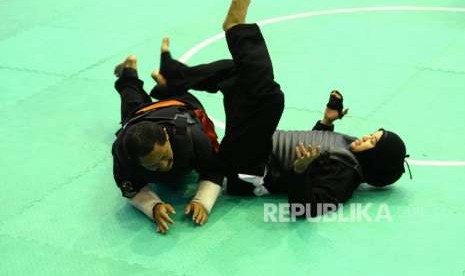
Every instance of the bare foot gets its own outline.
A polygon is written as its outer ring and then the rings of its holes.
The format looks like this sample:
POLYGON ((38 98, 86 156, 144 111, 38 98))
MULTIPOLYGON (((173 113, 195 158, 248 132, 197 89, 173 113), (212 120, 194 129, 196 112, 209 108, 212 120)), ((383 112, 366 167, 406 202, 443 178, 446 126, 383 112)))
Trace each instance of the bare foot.
POLYGON ((231 0, 231 4, 229 9, 225 20, 223 24, 223 30, 226 31, 236 25, 245 23, 245 19, 247 14, 248 7, 250 3, 250 0, 231 0))
POLYGON ((167 82, 164 76, 159 73, 159 71, 153 71, 151 74, 151 76, 155 81, 158 85, 162 85, 163 86, 167 85, 167 82))
POLYGON ((169 37, 164 37, 166 38, 163 38, 161 46, 161 50, 162 54, 164 52, 169 52, 169 47, 170 41, 169 37))
POLYGON ((136 56, 132 55, 129 55, 124 61, 115 67, 114 72, 114 73, 116 77, 120 77, 125 67, 126 68, 131 68, 137 70, 137 60, 136 56))

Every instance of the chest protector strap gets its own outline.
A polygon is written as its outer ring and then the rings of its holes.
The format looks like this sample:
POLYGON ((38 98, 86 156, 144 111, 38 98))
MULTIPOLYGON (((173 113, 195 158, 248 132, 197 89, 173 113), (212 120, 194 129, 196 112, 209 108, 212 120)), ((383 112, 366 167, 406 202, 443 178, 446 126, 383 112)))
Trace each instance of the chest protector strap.
MULTIPOLYGON (((214 124, 203 109, 193 109, 192 112, 194 116, 198 119, 202 127, 203 132, 207 135, 215 152, 218 152, 219 148, 218 137, 216 132, 214 124)), ((166 100, 164 101, 159 101, 146 106, 136 111, 133 117, 126 122, 123 126, 123 130, 129 124, 137 121, 146 115, 150 112, 159 109, 167 107, 184 107, 188 104, 178 100, 166 100)), ((186 129, 182 130, 183 127, 180 127, 180 122, 182 125, 182 119, 177 116, 175 119, 176 123, 177 135, 185 133, 186 129)))

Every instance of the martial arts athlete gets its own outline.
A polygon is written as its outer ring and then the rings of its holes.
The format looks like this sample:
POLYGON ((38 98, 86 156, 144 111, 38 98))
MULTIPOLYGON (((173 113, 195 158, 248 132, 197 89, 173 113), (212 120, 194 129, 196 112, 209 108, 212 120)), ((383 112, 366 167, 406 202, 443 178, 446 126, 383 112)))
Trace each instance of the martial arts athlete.
MULTIPOLYGON (((115 87, 121 98, 121 115, 122 127, 117 133, 117 138, 112 147, 114 163, 113 171, 115 180, 123 195, 137 208, 154 221, 158 232, 166 233, 173 222, 169 215, 176 212, 170 204, 164 202, 148 187, 148 183, 158 182, 175 182, 182 181, 183 177, 193 169, 199 173, 199 185, 197 193, 185 209, 185 214, 192 214, 194 221, 200 225, 204 224, 221 190, 224 175, 212 166, 214 156, 219 147, 213 123, 209 119, 201 103, 185 89, 183 81, 173 81, 168 85, 160 72, 154 71, 151 75, 158 84, 150 94, 160 100, 154 103, 143 89, 143 82, 138 78, 136 57, 130 55, 126 60, 115 68, 115 74, 118 78, 115 87)), ((223 62, 219 61, 205 66, 192 67, 188 85, 205 90, 209 89, 201 83, 210 78, 214 78, 216 72, 221 72, 223 67, 230 68, 231 61, 223 62), (196 74, 202 76, 197 79, 196 74)), ((169 69, 171 59, 168 49, 169 39, 164 39, 162 45, 161 63, 160 70, 169 69)))
POLYGON ((227 191, 232 194, 248 194, 262 195, 274 192, 288 192, 290 203, 304 204, 312 206, 310 216, 318 215, 316 206, 321 203, 342 203, 349 199, 356 188, 363 182, 379 187, 391 184, 398 180, 404 172, 403 166, 406 155, 406 148, 400 137, 395 133, 382 129, 358 139, 334 132, 333 120, 346 114, 342 106, 342 94, 332 93, 325 113, 326 117, 316 124, 313 131, 276 131, 270 141, 268 132, 274 129, 282 112, 279 87, 274 81, 271 63, 262 37, 256 25, 243 25, 250 0, 238 0, 233 2, 225 24, 228 44, 236 65, 241 59, 250 69, 238 77, 238 83, 246 83, 243 87, 244 91, 254 91, 245 97, 222 91, 224 95, 226 116, 226 137, 222 140, 223 151, 220 155, 233 170, 227 173, 227 191), (231 105, 228 110, 227 97, 236 97, 238 101, 245 101, 240 105, 231 105), (252 53, 258 54, 255 59, 247 59, 252 53), (240 35, 235 35, 237 31, 241 31, 240 35), (250 67, 251 63, 258 68, 250 67), (269 150, 270 142, 273 150, 269 150), (255 168, 252 164, 260 165, 255 168), (251 87, 255 89, 246 90, 251 87))
MULTIPOLYGON (((334 132, 334 121, 341 118, 348 112, 343 109, 343 96, 337 91, 333 91, 324 113, 324 118, 316 123, 312 131, 276 131, 273 137, 273 151, 271 161, 268 165, 268 173, 262 183, 258 182, 249 183, 238 179, 228 179, 228 190, 230 194, 243 195, 255 195, 259 196, 271 193, 287 193, 291 204, 308 207, 305 213, 296 215, 311 217, 321 215, 324 210, 321 206, 329 203, 335 206, 348 200, 360 184, 364 182, 375 187, 383 187, 394 183, 404 174, 404 163, 407 156, 405 144, 399 136, 393 132, 383 129, 357 139, 350 136, 334 132)), ((300 208, 291 208, 291 212, 296 210, 300 208)))

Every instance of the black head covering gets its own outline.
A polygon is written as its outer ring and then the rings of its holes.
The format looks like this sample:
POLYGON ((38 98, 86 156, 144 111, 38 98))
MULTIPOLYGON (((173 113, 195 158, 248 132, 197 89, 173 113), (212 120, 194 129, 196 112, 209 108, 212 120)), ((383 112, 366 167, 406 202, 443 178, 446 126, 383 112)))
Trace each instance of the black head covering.
POLYGON ((361 164, 364 181, 370 185, 380 187, 392 184, 398 180, 405 171, 404 168, 404 163, 406 156, 406 148, 404 143, 400 137, 396 133, 380 129, 383 130, 383 134, 375 147, 369 150, 355 153, 356 157, 361 164))

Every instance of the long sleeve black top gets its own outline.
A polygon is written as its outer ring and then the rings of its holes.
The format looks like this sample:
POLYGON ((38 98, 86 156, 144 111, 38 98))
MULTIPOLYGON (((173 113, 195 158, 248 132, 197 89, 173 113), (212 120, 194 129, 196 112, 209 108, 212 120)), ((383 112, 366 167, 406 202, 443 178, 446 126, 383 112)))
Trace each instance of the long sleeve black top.
POLYGON ((128 158, 124 148, 124 135, 119 135, 112 147, 113 161, 113 174, 118 187, 120 188, 124 197, 131 198, 146 185, 153 182, 174 182, 181 181, 186 174, 193 170, 199 173, 199 180, 209 180, 221 186, 223 179, 223 175, 213 166, 215 153, 210 141, 207 136, 203 131, 199 123, 188 126, 186 127, 190 129, 181 135, 176 134, 176 128, 173 122, 170 121, 160 122, 167 130, 173 153, 173 168, 168 172, 154 172, 147 170, 134 161, 128 158))

